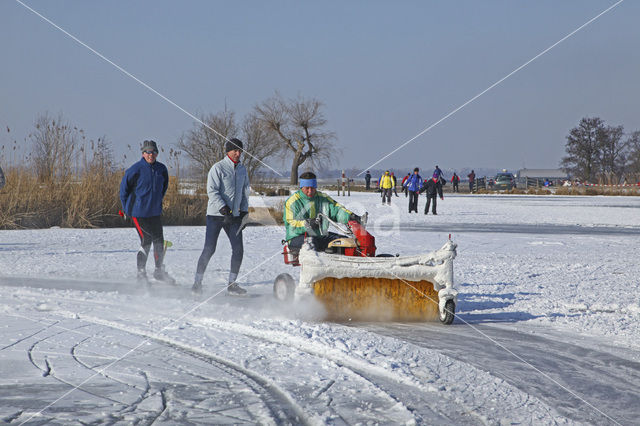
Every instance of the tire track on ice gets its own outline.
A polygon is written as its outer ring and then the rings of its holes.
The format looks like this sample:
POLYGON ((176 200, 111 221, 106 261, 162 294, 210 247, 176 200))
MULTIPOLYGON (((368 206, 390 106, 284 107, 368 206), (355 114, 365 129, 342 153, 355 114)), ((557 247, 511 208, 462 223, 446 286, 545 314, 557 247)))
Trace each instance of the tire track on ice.
MULTIPOLYGON (((88 336, 79 341, 71 347, 70 354, 75 362, 88 370, 93 374, 97 374, 107 379, 130 388, 140 393, 137 399, 130 403, 125 405, 114 413, 110 413, 110 417, 124 420, 124 414, 133 413, 138 409, 139 405, 146 400, 159 394, 161 402, 161 406, 159 412, 155 414, 150 413, 148 416, 154 417, 150 424, 152 424, 166 410, 166 400, 163 388, 157 392, 151 393, 151 386, 147 374, 144 370, 140 370, 139 374, 144 381, 144 386, 142 389, 137 384, 124 381, 106 373, 104 369, 100 371, 99 366, 93 367, 80 360, 76 352, 76 348, 94 337, 88 336)), ((127 373, 121 372, 117 372, 126 375, 127 373)))
POLYGON ((304 411, 289 394, 280 388, 277 384, 255 372, 238 365, 234 362, 196 347, 190 346, 165 336, 94 317, 82 316, 81 319, 86 322, 111 328, 133 335, 139 336, 162 345, 168 346, 178 351, 196 358, 200 358, 226 372, 233 377, 240 378, 251 384, 250 388, 261 398, 272 414, 276 424, 313 424, 304 411))
POLYGON ((386 395, 389 399, 402 406, 411 413, 417 423, 467 423, 472 422, 484 424, 487 420, 472 409, 461 404, 449 400, 441 388, 429 384, 425 385, 415 378, 391 372, 384 367, 369 363, 365 360, 354 357, 335 347, 301 338, 282 331, 265 330, 257 327, 209 318, 191 320, 204 327, 213 327, 226 331, 230 330, 254 339, 288 347, 328 361, 351 372, 355 376, 366 382, 386 395))
POLYGON ((558 384, 525 365, 503 349, 488 340, 470 327, 461 325, 445 328, 428 325, 400 325, 362 324, 356 326, 382 336, 391 336, 421 347, 432 347, 436 345, 442 353, 486 371, 528 394, 541 400, 564 416, 574 421, 598 424, 635 424, 640 416, 640 362, 628 360, 606 352, 590 348, 566 336, 543 335, 532 328, 530 333, 495 326, 473 325, 484 333, 508 348, 562 385, 558 384), (587 405, 584 400, 606 414, 608 418, 587 405), (577 395, 568 394, 567 388, 577 395))
MULTIPOLYGON (((106 400, 112 403, 121 404, 127 404, 107 396, 101 395, 92 391, 85 389, 59 377, 55 372, 52 365, 45 355, 43 357, 46 367, 45 369, 36 363, 34 356, 36 346, 43 343, 49 339, 67 333, 67 331, 61 331, 45 337, 34 342, 27 350, 27 356, 32 365, 42 372, 43 377, 50 377, 64 384, 95 397, 106 400)), ((88 325, 81 325, 75 329, 86 327, 88 325)))

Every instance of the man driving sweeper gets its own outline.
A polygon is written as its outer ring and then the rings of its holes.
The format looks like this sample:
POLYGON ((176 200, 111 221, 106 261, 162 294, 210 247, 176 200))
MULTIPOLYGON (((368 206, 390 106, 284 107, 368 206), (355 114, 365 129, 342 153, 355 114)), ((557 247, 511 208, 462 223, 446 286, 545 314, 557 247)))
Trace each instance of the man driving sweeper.
POLYGON ((289 244, 289 248, 293 250, 299 250, 304 242, 305 236, 310 237, 310 242, 315 251, 324 251, 332 240, 342 237, 338 234, 327 232, 329 222, 318 217, 318 213, 323 213, 334 221, 345 224, 350 220, 361 221, 360 217, 335 201, 325 193, 317 191, 317 178, 313 172, 305 172, 300 176, 299 183, 300 189, 290 196, 285 202, 283 216, 286 232, 286 239, 289 244))

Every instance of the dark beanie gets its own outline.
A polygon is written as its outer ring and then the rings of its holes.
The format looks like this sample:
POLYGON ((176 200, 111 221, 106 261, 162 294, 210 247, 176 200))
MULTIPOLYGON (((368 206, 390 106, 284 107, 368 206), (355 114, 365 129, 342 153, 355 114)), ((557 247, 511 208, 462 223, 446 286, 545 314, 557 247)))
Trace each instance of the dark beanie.
POLYGON ((225 143, 225 152, 228 152, 237 149, 243 150, 243 142, 236 138, 232 138, 225 143))
POLYGON ((156 142, 152 140, 145 140, 142 145, 142 151, 155 151, 156 153, 158 152, 158 148, 156 142))

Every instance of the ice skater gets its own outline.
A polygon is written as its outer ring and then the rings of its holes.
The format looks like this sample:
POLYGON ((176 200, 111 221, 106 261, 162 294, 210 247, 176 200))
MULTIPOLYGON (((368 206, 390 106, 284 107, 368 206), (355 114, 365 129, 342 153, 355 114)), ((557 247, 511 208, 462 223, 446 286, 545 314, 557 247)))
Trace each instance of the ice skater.
POLYGON ((419 173, 419 168, 416 167, 412 175, 406 180, 405 185, 405 189, 409 195, 409 213, 414 211, 418 214, 418 200, 420 191, 422 184, 422 179, 419 173))
POLYGON ((230 242, 232 250, 230 274, 228 278, 227 293, 239 295, 245 294, 246 290, 239 286, 236 281, 243 258, 243 252, 242 219, 248 214, 249 202, 249 179, 247 170, 240 160, 244 144, 236 137, 225 142, 225 157, 212 166, 207 177, 207 192, 209 198, 207 208, 205 244, 197 264, 197 268, 192 291, 196 294, 201 294, 203 277, 209 261, 215 252, 220 231, 224 230, 230 242))
POLYGON ((168 171, 165 165, 157 161, 158 149, 156 142, 151 140, 145 140, 142 146, 142 158, 126 170, 121 182, 120 189, 121 211, 124 218, 131 217, 141 241, 141 246, 137 254, 137 281, 143 283, 148 283, 146 268, 147 259, 152 243, 154 251, 155 269, 153 276, 156 280, 174 284, 175 280, 165 272, 163 262, 165 252, 162 221, 161 219, 163 199, 167 190, 169 180, 168 171))
POLYGON ((439 176, 435 172, 431 179, 427 180, 424 185, 422 191, 426 192, 427 199, 424 212, 425 215, 428 214, 428 210, 432 202, 432 214, 437 216, 437 197, 438 195, 442 201, 443 199, 442 184, 439 176))

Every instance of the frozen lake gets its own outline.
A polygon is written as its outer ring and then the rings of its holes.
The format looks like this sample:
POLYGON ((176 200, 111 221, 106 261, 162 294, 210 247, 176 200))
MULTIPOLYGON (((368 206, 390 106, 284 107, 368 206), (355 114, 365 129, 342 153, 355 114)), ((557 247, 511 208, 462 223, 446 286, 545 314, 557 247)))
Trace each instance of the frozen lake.
MULTIPOLYGON (((535 424, 634 424, 640 416, 640 296, 637 291, 640 269, 636 257, 640 227, 640 197, 481 196, 450 195, 438 204, 438 216, 423 215, 424 198, 420 198, 419 214, 407 214, 407 200, 402 194, 383 207, 376 193, 334 198, 358 213, 370 212, 368 229, 376 238, 377 252, 415 254, 438 249, 450 235, 459 246, 455 267, 456 288, 460 291, 455 322, 449 326, 432 323, 333 323, 324 321, 315 305, 282 306, 271 297, 273 277, 284 271, 296 275, 298 270, 283 264, 281 254, 282 226, 248 227, 244 233, 245 253, 240 282, 251 296, 242 298, 220 295, 229 268, 230 246, 223 234, 204 278, 205 295, 195 300, 189 291, 204 238, 204 227, 167 227, 164 235, 175 244, 167 255, 166 268, 178 281, 177 288, 156 284, 149 291, 135 284, 135 253, 139 243, 133 228, 88 230, 62 229, 0 231, 0 419, 11 424, 71 423, 320 424, 487 424, 512 423, 535 424)), ((279 198, 251 198, 254 206, 276 204, 279 198)))

